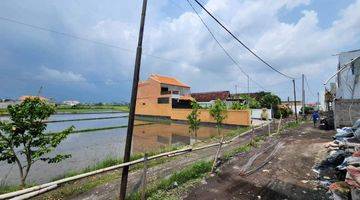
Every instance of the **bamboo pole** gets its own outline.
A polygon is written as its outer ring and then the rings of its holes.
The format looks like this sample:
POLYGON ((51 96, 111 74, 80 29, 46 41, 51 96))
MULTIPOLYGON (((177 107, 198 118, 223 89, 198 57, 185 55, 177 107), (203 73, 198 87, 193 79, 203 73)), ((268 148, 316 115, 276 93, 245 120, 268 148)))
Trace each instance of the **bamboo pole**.
POLYGON ((11 199, 13 200, 23 200, 31 198, 43 193, 47 192, 56 188, 57 187, 56 183, 55 185, 52 185, 36 191, 28 193, 18 196, 14 198, 11 199))
POLYGON ((215 155, 215 156, 212 167, 211 172, 214 173, 216 165, 220 152, 223 142, 224 138, 224 136, 222 136, 219 146, 215 155))

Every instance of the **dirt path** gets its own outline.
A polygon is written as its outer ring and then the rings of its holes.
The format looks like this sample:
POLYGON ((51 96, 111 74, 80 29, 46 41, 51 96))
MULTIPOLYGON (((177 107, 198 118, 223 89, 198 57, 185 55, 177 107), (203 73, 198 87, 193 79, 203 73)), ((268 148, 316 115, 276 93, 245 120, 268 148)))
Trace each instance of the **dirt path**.
POLYGON ((305 124, 300 127, 286 132, 277 138, 268 139, 261 147, 252 151, 238 156, 220 168, 221 172, 216 176, 207 180, 201 185, 191 190, 185 199, 244 199, 267 199, 271 200, 278 199, 325 199, 326 190, 321 187, 316 180, 316 174, 312 171, 312 167, 321 157, 325 156, 325 152, 324 143, 331 141, 332 132, 327 132, 312 128, 310 124, 305 124), (265 165, 261 168, 246 176, 241 175, 241 169, 248 162, 251 157, 257 157, 246 171, 250 171, 263 164, 270 157, 268 156, 275 152, 274 157, 265 165))

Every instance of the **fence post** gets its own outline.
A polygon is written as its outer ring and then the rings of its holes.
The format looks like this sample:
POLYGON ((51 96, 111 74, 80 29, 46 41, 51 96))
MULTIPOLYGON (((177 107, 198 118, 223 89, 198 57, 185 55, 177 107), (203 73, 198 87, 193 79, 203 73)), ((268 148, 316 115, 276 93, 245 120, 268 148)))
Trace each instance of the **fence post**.
POLYGON ((272 135, 271 134, 271 120, 268 124, 268 136, 272 135))
POLYGON ((279 134, 282 120, 282 115, 280 115, 280 118, 277 130, 276 134, 279 134))
POLYGON ((144 164, 143 173, 141 187, 141 200, 145 200, 146 198, 146 187, 147 171, 147 167, 148 155, 146 152, 144 155, 144 164))
POLYGON ((214 172, 216 165, 220 152, 223 142, 224 136, 222 136, 222 138, 220 142, 219 146, 215 155, 214 161, 213 164, 211 171, 211 173, 215 173, 214 172))

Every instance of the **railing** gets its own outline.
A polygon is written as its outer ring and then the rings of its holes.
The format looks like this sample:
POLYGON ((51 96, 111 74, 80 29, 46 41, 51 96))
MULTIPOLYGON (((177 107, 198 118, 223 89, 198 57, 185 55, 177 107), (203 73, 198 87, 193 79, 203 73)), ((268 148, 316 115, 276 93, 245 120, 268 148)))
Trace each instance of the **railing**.
POLYGON ((161 91, 161 95, 175 94, 178 95, 181 93, 178 91, 161 91))
MULTIPOLYGON (((141 158, 136 160, 116 165, 109 167, 78 175, 47 183, 29 188, 21 190, 0 195, 0 200, 4 199, 8 199, 12 198, 18 200, 27 199, 49 191, 57 187, 62 184, 77 180, 98 174, 119 169, 128 166, 136 165, 145 161, 145 158, 141 158)), ((195 147, 197 148, 190 147, 179 150, 172 151, 152 156, 146 158, 146 161, 157 159, 163 157, 172 157, 181 155, 196 151, 213 147, 218 146, 223 144, 227 144, 232 142, 239 137, 249 133, 255 130, 260 129, 269 124, 271 122, 267 122, 257 127, 247 131, 227 141, 220 142, 207 145, 200 147, 195 147)))
POLYGON ((171 91, 161 91, 161 95, 164 95, 171 94, 171 91))

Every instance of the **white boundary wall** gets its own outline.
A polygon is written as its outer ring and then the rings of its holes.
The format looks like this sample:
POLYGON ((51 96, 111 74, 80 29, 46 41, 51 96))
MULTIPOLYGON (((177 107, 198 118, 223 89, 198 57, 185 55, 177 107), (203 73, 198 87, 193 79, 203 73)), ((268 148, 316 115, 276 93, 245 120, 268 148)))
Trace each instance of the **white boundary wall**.
MULTIPOLYGON (((261 119, 261 117, 262 109, 251 109, 251 118, 254 119, 261 119)), ((272 111, 271 109, 267 109, 267 111, 269 115, 269 119, 272 119, 272 111)))

